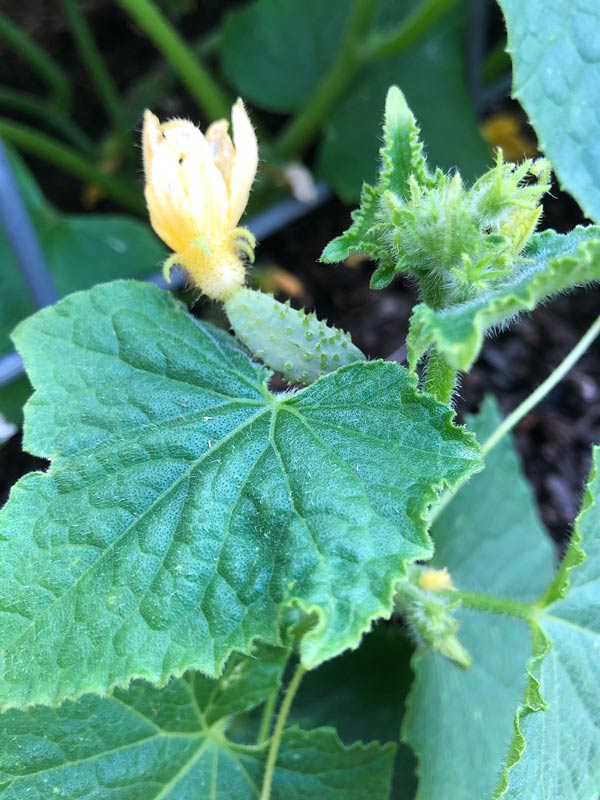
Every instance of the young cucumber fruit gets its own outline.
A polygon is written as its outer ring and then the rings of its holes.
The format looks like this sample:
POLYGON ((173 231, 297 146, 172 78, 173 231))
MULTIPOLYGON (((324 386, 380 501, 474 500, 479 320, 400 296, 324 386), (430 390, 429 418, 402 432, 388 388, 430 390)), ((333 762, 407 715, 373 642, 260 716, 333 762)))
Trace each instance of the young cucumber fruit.
POLYGON ((291 308, 289 304, 276 301, 272 296, 243 286, 224 301, 224 307, 235 334, 253 354, 274 370, 280 371, 286 381, 308 385, 323 375, 356 361, 365 360, 365 355, 353 345, 349 334, 327 325, 313 314, 291 308))

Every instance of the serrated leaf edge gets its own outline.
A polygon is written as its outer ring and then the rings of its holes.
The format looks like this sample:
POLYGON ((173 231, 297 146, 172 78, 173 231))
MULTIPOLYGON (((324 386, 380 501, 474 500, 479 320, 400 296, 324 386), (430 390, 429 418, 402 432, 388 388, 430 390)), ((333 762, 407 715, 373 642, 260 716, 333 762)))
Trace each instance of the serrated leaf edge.
POLYGON ((547 591, 542 595, 539 604, 545 607, 556 601, 564 599, 567 595, 570 588, 570 574, 572 570, 584 562, 587 556, 581 545, 583 538, 579 530, 581 521, 586 514, 597 505, 591 488, 597 478, 600 467, 600 447, 595 445, 592 449, 592 464, 585 490, 580 511, 575 521, 569 544, 556 574, 547 591))
POLYGON ((378 190, 365 182, 362 187, 359 206, 351 212, 352 224, 344 233, 330 241, 325 247, 318 260, 322 263, 339 263, 354 254, 366 253, 373 259, 379 258, 380 246, 375 247, 372 242, 368 241, 369 233, 373 230, 373 226, 366 223, 370 214, 376 215, 378 210, 379 196, 378 190))
MULTIPOLYGON (((327 651, 319 652, 312 644, 313 639, 318 636, 325 622, 324 616, 317 607, 302 603, 296 598, 291 599, 282 609, 295 607, 308 615, 316 614, 318 621, 303 637, 300 647, 301 663, 309 670, 347 649, 356 649, 365 633, 369 631, 375 621, 390 618, 393 611, 397 584, 407 575, 407 566, 416 560, 409 557, 401 560, 394 576, 390 577, 385 588, 385 599, 378 610, 365 619, 365 624, 352 636, 348 635, 343 648, 336 647, 335 651, 327 651)), ((433 542, 429 533, 428 511, 444 490, 457 485, 459 481, 452 483, 442 480, 435 484, 431 484, 429 490, 423 494, 422 504, 414 515, 415 533, 426 552, 419 560, 428 561, 433 555, 433 542)), ((463 432, 465 446, 474 445, 473 452, 479 452, 479 444, 474 434, 462 425, 453 424, 454 410, 446 405, 446 410, 441 416, 444 432, 453 433, 459 430, 463 432)), ((427 408, 445 407, 431 395, 418 391, 418 377, 412 374, 407 376, 409 388, 415 392, 427 408)), ((363 369, 391 363, 382 359, 365 362, 359 362, 363 369)), ((479 462, 473 461, 473 468, 469 476, 484 468, 484 463, 480 458, 479 462)), ((340 374, 344 371, 356 368, 356 363, 339 368, 335 374, 340 374)), ((319 381, 326 380, 333 372, 320 378, 307 389, 312 389, 319 381)))
MULTIPOLYGON (((556 256, 548 260, 544 269, 539 271, 523 289, 524 296, 519 302, 520 307, 509 311, 504 311, 515 299, 514 295, 501 294, 501 287, 480 298, 450 307, 442 311, 436 311, 421 303, 414 308, 409 323, 407 342, 410 370, 414 371, 422 356, 433 346, 445 355, 452 367, 465 372, 470 368, 480 351, 487 331, 496 327, 506 326, 522 313, 533 310, 541 300, 600 280, 600 258, 598 265, 598 276, 573 283, 566 283, 558 288, 544 289, 549 277, 557 277, 558 271, 564 271, 566 277, 572 267, 584 268, 594 263, 593 248, 598 248, 600 257, 600 228, 598 228, 598 239, 590 239, 580 243, 575 252, 556 256), (478 304, 489 297, 489 302, 474 313, 470 336, 465 340, 449 345, 443 342, 443 334, 440 330, 439 320, 478 304)), ((577 226, 574 230, 586 230, 588 226, 577 226)))
MULTIPOLYGON (((348 631, 344 639, 338 638, 335 648, 326 648, 326 642, 319 642, 319 636, 326 623, 326 616, 321 608, 312 604, 303 603, 297 598, 292 597, 280 604, 279 617, 272 622, 275 631, 287 608, 295 607, 310 615, 315 614, 318 622, 304 636, 300 648, 302 662, 310 670, 324 661, 337 655, 347 648, 355 649, 375 620, 389 618, 392 612, 396 585, 406 574, 407 565, 414 562, 414 558, 408 557, 401 560, 397 568, 390 576, 384 589, 381 593, 384 598, 377 609, 357 626, 348 631)), ((419 392, 416 376, 406 374, 407 388, 415 393, 427 409, 446 408, 440 415, 439 433, 452 433, 455 439, 459 430, 463 432, 463 446, 470 449, 474 457, 478 451, 478 444, 474 435, 462 426, 452 424, 454 413, 450 407, 445 407, 429 395, 419 392)), ((441 492, 451 484, 444 480, 436 484, 431 484, 427 492, 423 492, 421 506, 412 513, 415 529, 415 537, 422 543, 424 551, 420 558, 432 557, 433 549, 432 543, 427 531, 427 510, 441 492)), ((127 689, 133 681, 142 679, 159 688, 163 687, 173 678, 180 678, 191 669, 199 669, 198 664, 187 664, 185 668, 170 671, 159 678, 147 671, 139 671, 128 675, 126 680, 116 681, 106 686, 106 693, 95 691, 99 696, 107 696, 114 688, 127 689)), ((52 453, 50 467, 46 472, 35 471, 19 481, 12 487, 10 495, 23 489, 23 482, 34 476, 53 477, 64 469, 68 469, 68 462, 64 467, 59 453, 52 453)), ((261 638, 256 636, 248 640, 245 647, 231 650, 215 667, 212 677, 220 677, 230 655, 235 652, 248 656, 261 638)), ((272 396, 279 404, 296 398, 304 392, 312 391, 318 382, 330 380, 332 373, 322 376, 310 386, 297 392, 286 392, 272 396)), ((342 367, 335 374, 351 369, 374 370, 384 364, 389 366, 391 362, 379 359, 367 362, 359 362, 342 367)), ((174 311, 187 313, 187 307, 167 293, 163 292, 174 311)), ((26 709, 40 704, 39 698, 17 705, 3 705, 1 710, 12 708, 26 709)), ((27 324, 26 320, 19 324, 13 333, 13 339, 17 344, 27 324)), ((88 686, 68 696, 68 700, 76 700, 92 691, 88 686)), ((277 632, 271 640, 265 640, 268 645, 281 646, 281 637, 277 632)), ((266 413, 276 414, 276 404, 270 410, 267 406, 251 419, 266 413)), ((44 700, 43 704, 49 707, 56 707, 61 704, 61 700, 44 700)), ((482 462, 472 458, 472 472, 482 468, 482 462)), ((44 383, 36 377, 34 385, 36 393, 44 383)), ((253 361, 263 374, 263 382, 267 381, 265 368, 253 361)), ((138 284, 133 280, 112 282, 116 284, 138 284)), ((86 290, 67 296, 71 298, 90 292, 86 290)), ((33 400, 34 394, 28 403, 26 409, 33 400)))
POLYGON ((547 704, 542 696, 540 680, 535 674, 552 647, 552 641, 540 625, 536 623, 530 623, 530 628, 532 639, 532 655, 527 664, 527 683, 523 701, 516 710, 514 724, 514 735, 509 747, 505 763, 502 768, 492 800, 500 800, 507 792, 509 788, 511 771, 517 765, 526 749, 526 742, 522 729, 522 722, 529 714, 545 711, 547 704))
MULTIPOLYGON (((533 623, 531 627, 532 632, 533 654, 528 664, 528 685, 524 700, 517 710, 514 723, 515 734, 510 746, 506 762, 501 774, 492 800, 499 800, 506 795, 510 785, 510 772, 517 765, 526 749, 526 740, 522 730, 521 721, 530 714, 545 710, 547 705, 542 695, 540 682, 535 673, 552 648, 552 640, 540 625, 533 623)), ((567 596, 570 586, 570 572, 586 560, 587 555, 581 546, 582 536, 579 530, 580 521, 596 504, 591 488, 598 476, 600 465, 600 447, 596 446, 592 449, 593 460, 580 511, 575 521, 570 543, 557 572, 548 589, 536 605, 542 609, 556 601, 562 600, 567 596)), ((543 621, 543 611, 539 621, 543 621)))

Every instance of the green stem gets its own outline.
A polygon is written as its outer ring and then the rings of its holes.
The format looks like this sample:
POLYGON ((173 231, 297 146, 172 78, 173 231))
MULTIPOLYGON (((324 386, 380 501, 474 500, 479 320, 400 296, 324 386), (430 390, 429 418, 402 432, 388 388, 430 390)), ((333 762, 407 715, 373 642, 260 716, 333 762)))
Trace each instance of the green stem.
POLYGON ((264 706, 262 717, 257 738, 257 744, 260 744, 264 742, 269 738, 271 729, 272 722, 279 693, 279 689, 276 689, 268 698, 264 706))
POLYGON ((512 430, 524 416, 538 404, 564 377, 587 350, 600 333, 600 315, 575 346, 565 358, 552 372, 545 381, 512 412, 503 421, 483 443, 481 448, 483 455, 488 454, 508 432, 512 430))
POLYGON ((282 737, 287 719, 290 710, 294 699, 306 670, 301 663, 297 667, 287 688, 286 694, 281 705, 271 741, 264 774, 262 789, 259 800, 270 800, 272 783, 282 737))
POLYGON ((502 597, 493 596, 480 593, 458 590, 448 592, 452 599, 459 599, 461 603, 462 607, 479 611, 511 616, 525 620, 529 622, 533 622, 537 620, 540 610, 536 605, 521 602, 502 597))
POLYGON ((71 102, 72 93, 71 82, 66 72, 17 26, 6 16, 0 13, 0 38, 5 40, 38 74, 47 84, 57 105, 61 108, 68 108, 71 102))
POLYGON ((431 394, 443 403, 448 404, 451 402, 457 381, 458 372, 449 364, 444 356, 440 353, 435 351, 431 351, 428 358, 424 383, 423 387, 425 391, 431 394))
MULTIPOLYGON (((166 63, 162 62, 157 67, 148 71, 134 83, 127 95, 126 103, 128 119, 131 125, 137 125, 145 108, 151 108, 156 105, 168 94, 176 79, 172 69, 166 63)), ((220 39, 220 29, 206 35, 192 45, 193 52, 197 58, 204 59, 214 55, 219 45, 220 39)))
POLYGON ((84 15, 78 3, 73 0, 62 0, 63 7, 79 52, 84 63, 95 85, 99 97, 116 131, 126 131, 126 121, 124 108, 113 80, 97 47, 91 31, 84 15))
POLYGON ((310 145, 326 119, 331 109, 350 83, 358 70, 365 60, 365 38, 369 30, 378 0, 355 0, 353 10, 341 44, 333 64, 302 111, 284 130, 276 146, 277 151, 282 157, 287 158, 299 155, 310 145))
POLYGON ((416 42, 425 33, 453 6, 457 4, 458 0, 424 0, 395 30, 385 35, 381 34, 375 35, 369 40, 366 53, 368 59, 388 58, 399 54, 416 42))
MULTIPOLYGON (((561 363, 553 370, 545 381, 530 395, 507 417, 503 421, 482 444, 481 449, 484 456, 488 454, 518 423, 531 410, 557 385, 587 350, 593 342, 600 334, 600 315, 561 363)), ((453 489, 446 490, 429 513, 429 522, 433 523, 467 480, 462 479, 453 489)))
POLYGON ((197 59, 192 49, 172 26, 167 19, 151 0, 117 0, 148 36, 169 62, 200 107, 209 118, 214 119, 230 116, 230 104, 227 97, 221 88, 197 59))
POLYGON ((482 69, 482 76, 485 83, 488 84, 505 74, 510 73, 511 69, 511 61, 510 57, 506 51, 507 42, 503 38, 486 57, 482 69))
POLYGON ((0 107, 5 107, 37 118, 53 128, 67 139, 76 147, 88 156, 93 157, 96 152, 96 147, 90 138, 74 123, 64 114, 58 112, 55 104, 35 95, 14 90, 8 88, 0 87, 0 107))
POLYGON ((99 170, 95 165, 70 147, 25 125, 0 117, 0 135, 20 149, 39 157, 55 165, 64 171, 73 175, 84 182, 97 185, 113 200, 124 208, 136 214, 145 215, 145 206, 140 193, 134 187, 124 183, 120 180, 99 170))

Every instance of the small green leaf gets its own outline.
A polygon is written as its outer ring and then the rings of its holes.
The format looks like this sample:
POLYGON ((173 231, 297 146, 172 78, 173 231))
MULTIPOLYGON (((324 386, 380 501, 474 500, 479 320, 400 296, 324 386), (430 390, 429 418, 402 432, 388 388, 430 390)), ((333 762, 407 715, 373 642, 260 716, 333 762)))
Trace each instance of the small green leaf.
POLYGON ((505 797, 511 800, 545 800, 550 797, 566 800, 590 800, 597 797, 600 784, 600 697, 597 688, 600 683, 600 664, 597 654, 600 649, 600 621, 597 611, 600 605, 600 448, 594 448, 592 469, 581 512, 576 522, 572 542, 546 599, 557 598, 545 608, 537 634, 539 655, 530 668, 530 679, 533 691, 541 693, 546 709, 532 714, 528 697, 517 713, 515 737, 496 797, 505 797))
POLYGON ((596 226, 579 227, 564 235, 549 231, 533 236, 524 254, 526 261, 520 271, 514 274, 512 278, 472 300, 437 311, 423 304, 415 307, 411 319, 408 340, 409 362, 413 371, 420 358, 432 347, 442 353, 455 369, 467 371, 478 355, 487 331, 495 326, 504 324, 520 312, 532 310, 542 300, 557 293, 600 279, 600 228, 596 226))
POLYGON ((376 268, 371 277, 369 284, 369 288, 373 290, 380 290, 386 288, 392 281, 396 273, 395 266, 390 262, 383 262, 376 268))
POLYGON ((600 83, 600 8, 596 0, 579 0, 575 3, 558 0, 534 0, 524 3, 519 0, 498 0, 505 16, 508 34, 508 50, 512 57, 514 78, 513 95, 522 103, 538 136, 540 148, 550 160, 563 187, 574 196, 587 216, 600 223, 600 118, 597 112, 597 88, 600 83))
MULTIPOLYGON (((10 800, 48 800, 53 797, 72 800, 88 797, 98 800, 194 800, 211 796, 223 800, 255 800, 260 791, 267 748, 238 744, 226 738, 224 721, 207 722, 204 682, 199 686, 199 675, 191 674, 158 690, 141 681, 107 699, 86 695, 76 703, 68 702, 58 709, 37 708, 26 712, 10 711, 0 717, 0 797, 10 800)), ((331 728, 306 732, 293 727, 284 733, 272 787, 272 800, 319 797, 325 800, 362 800, 366 795, 375 800, 387 800, 394 745, 360 744, 345 748, 331 728)))
POLYGON ((280 616, 285 607, 298 607, 316 621, 301 643, 302 660, 309 668, 357 643, 373 620, 391 613, 394 589, 408 562, 429 556, 430 546, 423 517, 438 488, 457 481, 479 467, 478 449, 470 435, 451 424, 451 409, 417 392, 415 379, 397 364, 386 362, 357 363, 328 375, 301 392, 273 395, 266 388, 269 372, 252 363, 229 335, 194 320, 167 292, 136 282, 115 282, 69 297, 21 324, 14 335, 36 392, 26 408, 25 446, 33 453, 53 459, 49 472, 26 475, 14 488, 0 518, 0 702, 3 707, 59 702, 92 691, 102 694, 137 677, 160 683, 193 667, 215 676, 233 651, 246 651, 256 637, 277 645, 280 616))
POLYGON ((383 192, 393 191, 403 198, 409 193, 408 180, 412 174, 420 181, 427 181, 427 172, 417 125, 402 93, 397 87, 393 86, 387 92, 383 134, 384 142, 380 151, 381 167, 376 187, 364 183, 362 188, 359 207, 352 212, 352 224, 349 229, 326 246, 320 260, 327 263, 337 263, 356 253, 367 253, 372 259, 382 261, 371 280, 370 289, 384 289, 394 277, 396 266, 395 261, 385 257, 389 245, 380 207, 383 192))
MULTIPOLYGON (((485 800, 491 796, 513 732, 514 711, 523 695, 526 683, 525 668, 531 653, 530 635, 526 623, 520 620, 479 612, 463 610, 456 615, 462 624, 457 636, 473 658, 473 666, 467 671, 459 669, 437 653, 420 654, 414 658, 415 682, 410 695, 404 737, 418 754, 420 783, 417 797, 421 800, 437 797, 447 800, 485 800)), ((438 568, 447 567, 458 589, 498 595, 526 602, 535 599, 547 586, 553 571, 553 549, 537 514, 533 494, 523 475, 510 440, 505 438, 488 456, 485 470, 464 486, 436 521, 432 533, 436 549, 431 565, 438 568)), ((496 405, 488 399, 477 417, 469 422, 482 441, 502 422, 496 405)))
POLYGON ((420 182, 426 182, 428 175, 418 126, 402 92, 395 86, 391 86, 386 96, 383 135, 384 142, 381 151, 381 168, 379 176, 381 191, 391 190, 402 198, 407 198, 409 194, 408 180, 412 174, 420 182))
POLYGON ((203 710, 205 724, 212 725, 221 719, 246 712, 258 706, 280 687, 282 674, 288 659, 289 653, 285 648, 259 644, 254 646, 251 656, 232 655, 226 665, 223 673, 217 681, 197 673, 194 680, 195 694, 203 710))
MULTIPOLYGON (((376 260, 380 258, 382 249, 381 236, 378 232, 379 221, 378 216, 380 197, 379 190, 364 183, 361 193, 360 206, 351 213, 352 226, 340 236, 332 240, 325 248, 320 258, 323 263, 339 263, 354 254, 367 253, 372 259, 376 260)), ((386 265, 393 269, 393 265, 386 265)))

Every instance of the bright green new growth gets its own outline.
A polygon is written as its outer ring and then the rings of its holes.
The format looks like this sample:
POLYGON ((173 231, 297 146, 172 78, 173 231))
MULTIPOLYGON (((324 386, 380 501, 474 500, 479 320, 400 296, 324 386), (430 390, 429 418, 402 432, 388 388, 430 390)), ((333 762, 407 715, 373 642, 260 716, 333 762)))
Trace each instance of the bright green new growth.
POLYGON ((549 230, 533 236, 524 252, 520 271, 510 279, 484 291, 472 300, 443 309, 436 310, 425 304, 417 305, 413 310, 407 342, 410 368, 414 369, 422 356, 432 348, 443 356, 451 366, 458 370, 467 371, 478 356, 487 332, 505 324, 520 313, 533 310, 541 301, 557 293, 600 280, 600 226, 576 227, 566 235, 549 230))
POLYGON ((354 253, 365 252, 379 264, 371 279, 371 289, 385 288, 398 273, 405 273, 417 281, 423 302, 413 310, 407 342, 410 368, 414 372, 422 356, 429 355, 424 388, 446 403, 452 398, 458 371, 468 370, 479 353, 486 334, 554 294, 600 279, 600 228, 591 226, 563 235, 548 231, 540 235, 534 233, 541 214, 540 200, 549 187, 550 171, 548 161, 527 159, 519 165, 505 163, 499 150, 494 167, 466 189, 458 172, 448 176, 438 169, 434 174, 427 170, 417 124, 400 90, 392 86, 387 95, 379 181, 374 187, 364 185, 360 207, 352 213, 353 225, 325 248, 321 258, 327 262, 338 262, 354 253))
POLYGON ((322 376, 339 368, 365 359, 364 354, 352 344, 349 334, 328 325, 313 314, 291 308, 290 304, 277 301, 270 295, 243 287, 237 290, 225 300, 224 307, 234 332, 255 356, 259 358, 272 369, 279 371, 287 381, 308 385, 322 376))
POLYGON ((470 188, 465 188, 459 173, 447 175, 438 169, 433 175, 427 169, 416 123, 400 90, 393 86, 387 95, 379 181, 375 187, 365 186, 360 207, 354 214, 352 228, 325 248, 321 259, 328 262, 341 260, 354 252, 365 251, 380 264, 373 276, 371 286, 378 289, 387 286, 397 273, 404 272, 416 278, 424 301, 433 308, 442 308, 466 301, 518 272, 522 262, 521 253, 536 226, 541 212, 540 199, 549 187, 550 166, 542 159, 535 161, 528 160, 517 166, 505 163, 499 151, 495 166, 470 188))

